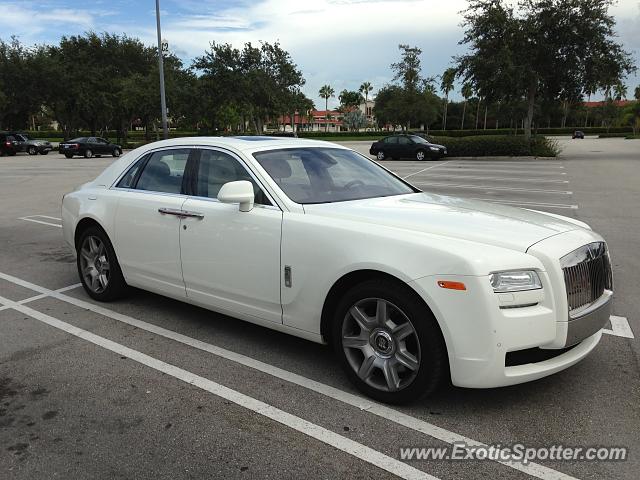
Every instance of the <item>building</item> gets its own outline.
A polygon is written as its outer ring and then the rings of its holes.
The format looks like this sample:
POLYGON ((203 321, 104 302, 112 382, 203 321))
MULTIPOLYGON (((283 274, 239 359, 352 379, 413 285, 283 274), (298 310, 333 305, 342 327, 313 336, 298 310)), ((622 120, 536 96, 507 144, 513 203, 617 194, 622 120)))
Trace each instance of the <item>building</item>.
MULTIPOLYGON (((346 130, 343 125, 342 117, 343 113, 336 110, 314 110, 306 114, 302 114, 296 113, 293 117, 293 123, 290 115, 281 116, 279 119, 279 125, 284 125, 284 131, 293 132, 292 123, 295 125, 295 130, 314 132, 340 132, 346 130)), ((373 114, 373 109, 375 105, 375 100, 369 99, 365 105, 364 101, 358 108, 366 117, 369 125, 375 126, 375 118, 373 114)))

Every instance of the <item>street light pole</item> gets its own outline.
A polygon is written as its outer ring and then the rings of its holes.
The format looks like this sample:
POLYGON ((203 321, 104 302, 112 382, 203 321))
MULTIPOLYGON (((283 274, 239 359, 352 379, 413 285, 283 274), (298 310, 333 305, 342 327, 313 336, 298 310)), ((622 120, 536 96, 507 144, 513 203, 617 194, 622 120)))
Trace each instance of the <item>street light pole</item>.
POLYGON ((156 0, 156 13, 157 29, 158 51, 158 57, 160 85, 161 107, 164 139, 168 139, 168 128, 167 113, 165 93, 164 71, 163 64, 163 52, 161 36, 160 13, 159 0, 156 0))

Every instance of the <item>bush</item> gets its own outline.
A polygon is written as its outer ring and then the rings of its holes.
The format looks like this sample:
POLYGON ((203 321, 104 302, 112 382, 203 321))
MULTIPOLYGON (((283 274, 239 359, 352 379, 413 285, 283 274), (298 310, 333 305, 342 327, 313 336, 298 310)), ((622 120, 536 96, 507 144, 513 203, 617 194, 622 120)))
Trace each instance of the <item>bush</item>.
POLYGON ((527 141, 523 136, 487 135, 467 137, 429 137, 432 142, 447 146, 448 155, 454 157, 467 156, 471 157, 484 156, 528 156, 551 157, 557 156, 560 152, 557 142, 541 136, 534 137, 531 141, 527 141))

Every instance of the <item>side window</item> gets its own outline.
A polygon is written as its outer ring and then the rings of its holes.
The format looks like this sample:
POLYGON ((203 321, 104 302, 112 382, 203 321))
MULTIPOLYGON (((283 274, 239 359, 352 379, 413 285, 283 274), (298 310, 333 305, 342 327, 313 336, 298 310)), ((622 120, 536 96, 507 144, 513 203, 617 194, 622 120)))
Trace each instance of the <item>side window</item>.
POLYGON ((190 150, 188 149, 174 149, 155 152, 151 155, 140 176, 135 188, 139 190, 143 190, 167 193, 180 194, 182 190, 182 181, 190 150))
POLYGON ((145 155, 134 164, 125 175, 121 179, 116 186, 120 188, 133 188, 135 179, 140 169, 145 162, 149 155, 145 155))
POLYGON ((397 144, 398 142, 398 137, 388 137, 384 139, 384 143, 389 144, 397 144))
POLYGON ((87 139, 87 143, 97 143, 97 141, 95 137, 90 137, 87 139))
POLYGON ((407 137, 399 137, 398 139, 398 143, 401 145, 408 145, 412 144, 412 141, 407 137))
POLYGON ((242 164, 230 155, 220 151, 203 149, 200 156, 197 179, 197 196, 212 198, 216 198, 222 186, 226 183, 239 180, 243 180, 250 181, 253 185, 255 196, 255 203, 263 205, 272 205, 261 189, 242 164))

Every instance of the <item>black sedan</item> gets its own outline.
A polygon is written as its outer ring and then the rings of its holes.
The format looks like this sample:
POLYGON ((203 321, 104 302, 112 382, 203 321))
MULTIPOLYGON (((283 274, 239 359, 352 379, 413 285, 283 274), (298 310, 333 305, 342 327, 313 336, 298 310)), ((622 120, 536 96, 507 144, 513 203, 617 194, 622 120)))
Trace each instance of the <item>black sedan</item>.
POLYGON ((429 159, 433 160, 438 159, 447 154, 447 148, 442 145, 434 144, 422 137, 415 135, 398 134, 389 136, 373 143, 370 149, 370 154, 375 156, 379 161, 389 157, 393 159, 410 158, 420 161, 429 159))
POLYGON ((104 139, 99 137, 79 137, 66 142, 60 143, 59 148, 59 152, 63 154, 68 158, 71 158, 76 155, 83 156, 86 158, 92 158, 93 156, 110 155, 117 157, 121 155, 122 151, 122 146, 111 143, 104 139))
POLYGON ((585 137, 585 136, 584 132, 580 131, 575 131, 572 136, 572 139, 584 139, 585 137))

